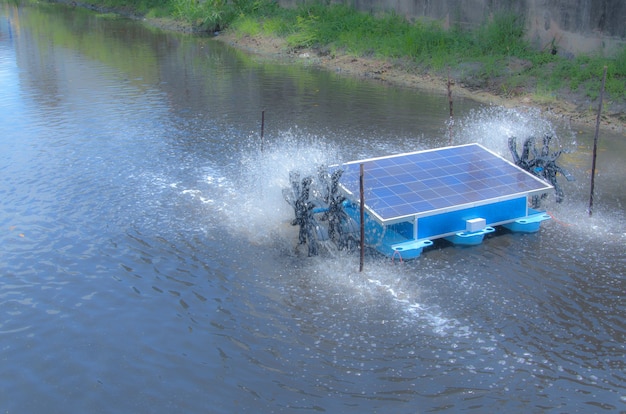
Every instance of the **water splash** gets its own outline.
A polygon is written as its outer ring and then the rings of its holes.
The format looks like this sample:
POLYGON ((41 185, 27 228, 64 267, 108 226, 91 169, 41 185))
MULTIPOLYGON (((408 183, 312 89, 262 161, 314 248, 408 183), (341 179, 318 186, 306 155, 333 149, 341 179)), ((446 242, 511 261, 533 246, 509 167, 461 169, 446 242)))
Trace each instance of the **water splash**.
MULTIPOLYGON (((465 337, 471 334, 471 329, 455 318, 446 315, 446 311, 440 305, 437 298, 422 291, 421 277, 415 277, 415 267, 402 264, 377 256, 366 256, 366 263, 362 272, 358 271, 358 255, 342 251, 331 257, 323 255, 306 259, 302 273, 306 275, 306 287, 325 291, 325 296, 341 303, 340 307, 347 313, 357 313, 359 318, 386 325, 393 325, 400 330, 421 331, 427 336, 448 337, 465 337)), ((316 295, 310 292, 301 292, 306 296, 316 295)))
POLYGON ((340 158, 340 148, 324 139, 325 138, 303 133, 295 129, 281 133, 277 138, 265 143, 262 151, 257 143, 251 144, 251 148, 242 154, 237 171, 233 171, 232 186, 237 191, 238 208, 230 209, 228 216, 229 227, 256 242, 267 243, 276 238, 290 236, 294 230, 290 223, 293 218, 293 210, 283 198, 282 189, 289 187, 289 171, 299 171, 302 176, 316 175, 318 166, 337 163, 340 158))
POLYGON ((455 121, 453 140, 453 144, 479 143, 506 158, 511 159, 508 147, 508 137, 518 137, 519 142, 529 137, 541 138, 545 135, 549 135, 555 138, 553 144, 565 146, 567 150, 572 150, 575 142, 571 128, 567 125, 557 125, 542 114, 540 110, 532 108, 518 109, 513 109, 495 106, 489 106, 477 110, 473 110, 465 117, 455 121))
POLYGON ((590 243, 596 243, 622 246, 626 244, 626 232, 623 225, 626 220, 624 209, 616 209, 601 207, 595 207, 592 217, 588 212, 588 202, 581 200, 575 200, 561 204, 552 204, 547 206, 548 212, 552 217, 554 231, 559 231, 563 236, 563 241, 571 245, 586 245, 590 243))

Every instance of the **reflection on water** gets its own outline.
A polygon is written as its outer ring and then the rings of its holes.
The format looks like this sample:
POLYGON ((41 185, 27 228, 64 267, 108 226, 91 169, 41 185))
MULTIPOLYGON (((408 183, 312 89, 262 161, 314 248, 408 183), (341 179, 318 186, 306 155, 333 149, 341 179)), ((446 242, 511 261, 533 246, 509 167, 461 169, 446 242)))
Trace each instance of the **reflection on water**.
POLYGON ((164 33, 124 19, 103 18, 81 10, 46 5, 17 7, 2 3, 0 7, 0 264, 0 351, 4 363, 0 391, 0 408, 7 412, 76 411, 291 412, 298 409, 332 412, 419 411, 606 412, 625 410, 624 347, 624 242, 624 140, 619 136, 602 136, 593 217, 587 215, 592 132, 576 131, 533 110, 507 110, 462 100, 455 102, 454 144, 478 142, 507 157, 506 137, 555 134, 567 152, 560 161, 576 176, 576 183, 564 183, 566 203, 556 204, 550 196, 545 207, 554 218, 538 234, 522 235, 499 231, 479 246, 464 249, 440 242, 418 260, 399 264, 368 254, 364 272, 358 273, 358 258, 343 251, 311 258, 295 248, 296 234, 290 223, 292 210, 280 195, 292 168, 315 170, 317 165, 448 145, 447 98, 348 79, 314 69, 259 62, 212 39, 164 33), (260 111, 266 110, 266 141, 260 151, 260 111))

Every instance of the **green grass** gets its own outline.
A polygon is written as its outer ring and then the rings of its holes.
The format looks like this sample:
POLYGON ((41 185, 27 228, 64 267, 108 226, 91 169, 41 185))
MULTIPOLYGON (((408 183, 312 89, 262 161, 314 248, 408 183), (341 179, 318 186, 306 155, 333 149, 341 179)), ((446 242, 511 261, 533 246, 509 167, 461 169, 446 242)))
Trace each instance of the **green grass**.
POLYGON ((159 17, 172 16, 171 2, 169 0, 165 1, 159 0, 81 0, 81 2, 92 4, 100 7, 120 10, 128 12, 131 12, 142 15, 149 15, 159 17))
MULTIPOLYGON (((261 34, 262 30, 261 23, 257 19, 245 17, 242 17, 234 22, 231 28, 239 34, 243 36, 243 35, 254 36, 261 34)), ((277 35, 278 33, 274 32, 273 34, 277 35)))
POLYGON ((590 99, 596 99, 600 91, 604 67, 607 66, 607 75, 605 87, 605 92, 610 96, 623 99, 626 95, 626 47, 614 58, 593 57, 585 55, 581 55, 573 59, 555 58, 550 62, 536 65, 531 74, 536 77, 542 79, 542 85, 549 90, 558 91, 565 88, 574 91, 583 91, 590 99))
POLYGON ((237 22, 243 19, 260 22, 260 35, 284 37, 291 48, 303 48, 312 47, 360 56, 407 60, 423 70, 443 71, 448 68, 454 69, 465 62, 479 62, 483 72, 476 75, 486 79, 499 77, 503 78, 500 87, 505 94, 525 86, 529 89, 535 89, 539 98, 552 99, 560 90, 567 89, 583 92, 593 100, 598 96, 604 66, 607 66, 606 93, 616 99, 623 99, 626 94, 626 47, 614 58, 595 56, 580 56, 570 59, 545 51, 533 50, 525 38, 525 22, 517 15, 505 13, 497 15, 474 30, 468 31, 455 27, 445 31, 438 21, 418 20, 412 23, 398 15, 391 13, 377 15, 359 12, 344 5, 329 5, 321 3, 309 3, 293 9, 274 8, 273 13, 262 15, 249 14, 235 18, 233 26, 237 31, 237 22), (515 76, 507 76, 506 67, 509 59, 514 57, 529 62, 528 68, 515 76))

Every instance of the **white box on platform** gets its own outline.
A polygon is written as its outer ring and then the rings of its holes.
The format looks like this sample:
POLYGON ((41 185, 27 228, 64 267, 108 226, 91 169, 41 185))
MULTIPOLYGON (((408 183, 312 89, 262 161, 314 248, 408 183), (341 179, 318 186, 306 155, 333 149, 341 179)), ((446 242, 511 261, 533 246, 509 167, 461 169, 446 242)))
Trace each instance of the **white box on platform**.
POLYGON ((486 220, 483 218, 476 218, 474 219, 466 220, 466 231, 469 232, 473 232, 481 230, 485 228, 486 226, 486 220))

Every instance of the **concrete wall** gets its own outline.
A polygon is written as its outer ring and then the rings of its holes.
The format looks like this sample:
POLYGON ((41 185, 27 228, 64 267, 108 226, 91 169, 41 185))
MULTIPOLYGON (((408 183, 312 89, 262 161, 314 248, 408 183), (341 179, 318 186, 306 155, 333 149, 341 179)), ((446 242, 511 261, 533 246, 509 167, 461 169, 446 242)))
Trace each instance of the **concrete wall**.
MULTIPOLYGON (((510 11, 523 15, 525 19, 528 39, 536 49, 550 48, 554 45, 559 54, 569 55, 586 54, 600 54, 604 56, 611 56, 620 51, 626 44, 626 0, 329 0, 335 3, 344 3, 363 11, 371 12, 394 11, 412 20, 423 18, 441 20, 446 28, 456 25, 466 28, 477 27, 496 13, 510 11)), ((279 0, 280 4, 288 7, 315 0, 279 0)))
POLYGON ((529 39, 535 47, 542 47, 554 40, 558 50, 576 54, 584 53, 588 54, 597 53, 607 56, 613 55, 626 45, 626 0, 529 0, 528 4, 526 25, 529 39))

